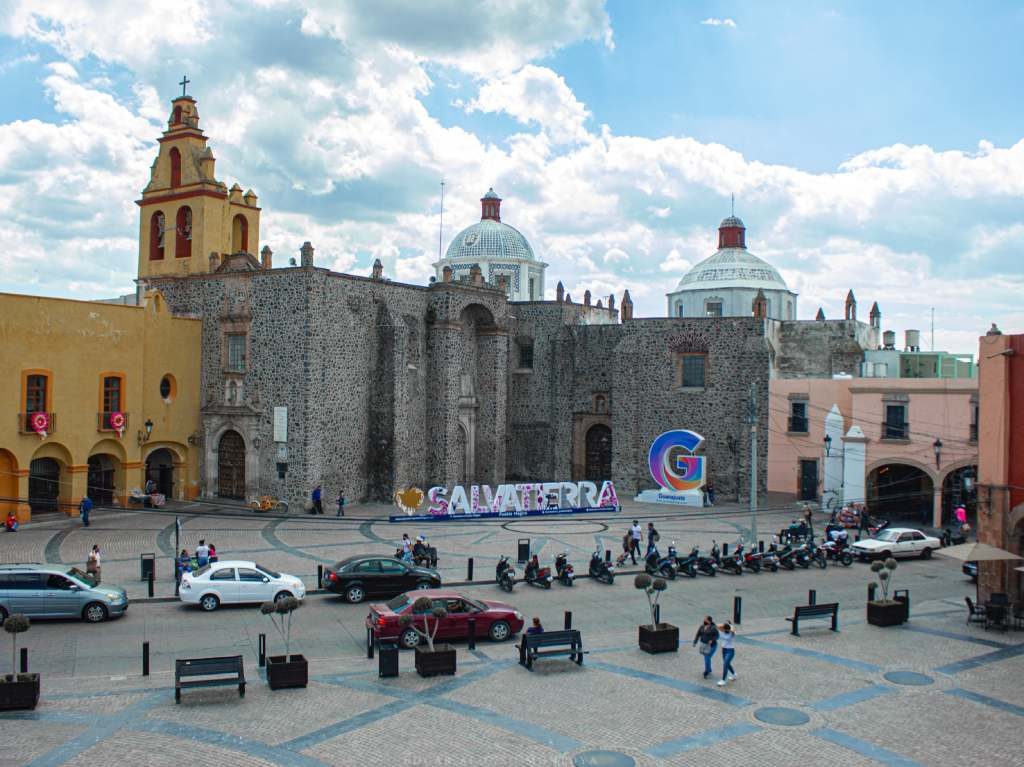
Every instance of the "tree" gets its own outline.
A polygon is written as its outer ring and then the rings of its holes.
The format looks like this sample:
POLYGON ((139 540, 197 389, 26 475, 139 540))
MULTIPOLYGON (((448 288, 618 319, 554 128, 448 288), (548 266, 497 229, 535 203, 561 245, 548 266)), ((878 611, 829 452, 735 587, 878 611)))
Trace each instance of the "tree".
POLYGON ((3 625, 4 630, 12 636, 12 674, 17 674, 17 667, 16 663, 17 653, 17 634, 28 631, 31 625, 29 618, 23 614, 18 613, 9 616, 3 625))
POLYGON ((883 601, 889 601, 889 592, 892 585, 893 576, 898 564, 896 560, 891 557, 883 562, 880 560, 873 561, 870 567, 871 572, 875 573, 881 586, 883 593, 883 601))
POLYGON ((661 578, 653 578, 644 572, 635 576, 634 583, 635 588, 644 591, 648 600, 651 616, 651 626, 655 629, 658 625, 656 617, 658 600, 661 592, 667 590, 667 582, 661 578))
POLYGON ((440 620, 448 616, 448 612, 442 605, 434 606, 432 600, 427 597, 420 597, 414 603, 409 614, 402 615, 399 620, 400 625, 411 627, 420 636, 427 641, 429 652, 434 652, 433 642, 440 625, 440 620), (423 614, 424 629, 420 630, 412 621, 415 614, 423 614), (433 630, 430 629, 429 617, 431 614, 435 619, 433 630))
POLYGON ((286 661, 290 655, 290 634, 293 614, 295 610, 302 606, 302 602, 294 597, 285 597, 274 601, 269 601, 262 604, 259 611, 263 614, 269 616, 272 622, 285 644, 285 655, 286 661))

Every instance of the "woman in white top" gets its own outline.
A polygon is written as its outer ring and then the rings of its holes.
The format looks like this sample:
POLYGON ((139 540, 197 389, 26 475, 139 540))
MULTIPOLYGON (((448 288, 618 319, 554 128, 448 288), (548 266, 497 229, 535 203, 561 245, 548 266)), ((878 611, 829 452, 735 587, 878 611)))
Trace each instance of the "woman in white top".
POLYGON ((736 680, 736 674, 732 664, 732 660, 735 654, 734 644, 735 640, 735 632, 731 624, 727 622, 719 626, 719 645, 722 651, 723 669, 723 678, 718 682, 718 686, 725 686, 727 681, 736 680))

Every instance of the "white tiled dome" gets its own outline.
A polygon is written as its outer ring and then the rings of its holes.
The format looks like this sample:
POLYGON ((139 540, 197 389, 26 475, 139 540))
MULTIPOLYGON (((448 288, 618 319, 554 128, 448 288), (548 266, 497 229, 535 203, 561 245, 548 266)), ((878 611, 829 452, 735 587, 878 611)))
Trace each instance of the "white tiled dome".
POLYGON ((511 258, 522 258, 535 260, 534 252, 525 237, 516 229, 508 225, 492 219, 484 219, 464 229, 452 240, 445 255, 445 259, 472 259, 480 261, 490 261, 511 258))

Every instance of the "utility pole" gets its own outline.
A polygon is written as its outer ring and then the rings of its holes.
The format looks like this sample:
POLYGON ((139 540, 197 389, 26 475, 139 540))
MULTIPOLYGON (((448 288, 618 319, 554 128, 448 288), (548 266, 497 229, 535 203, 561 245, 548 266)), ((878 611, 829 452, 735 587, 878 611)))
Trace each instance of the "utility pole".
POLYGON ((176 514, 175 521, 175 539, 174 556, 172 561, 172 565, 175 578, 175 596, 179 596, 180 580, 180 574, 178 568, 178 558, 180 550, 180 535, 181 525, 180 518, 176 514))
POLYGON ((756 382, 751 382, 750 396, 746 421, 750 429, 750 457, 749 498, 751 517, 751 528, 752 546, 756 547, 758 534, 757 529, 757 436, 758 411, 757 402, 758 387, 756 382))

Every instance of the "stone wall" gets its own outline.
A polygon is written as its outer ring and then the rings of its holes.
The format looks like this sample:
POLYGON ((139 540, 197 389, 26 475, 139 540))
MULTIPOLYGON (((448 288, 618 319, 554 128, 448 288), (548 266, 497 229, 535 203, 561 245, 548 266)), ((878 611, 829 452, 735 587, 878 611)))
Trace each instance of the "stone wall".
POLYGON ((864 323, 846 320, 775 322, 768 332, 777 345, 775 349, 775 367, 779 378, 805 378, 830 377, 835 374, 846 374, 858 377, 865 350, 877 348, 879 342, 878 331, 864 323))

